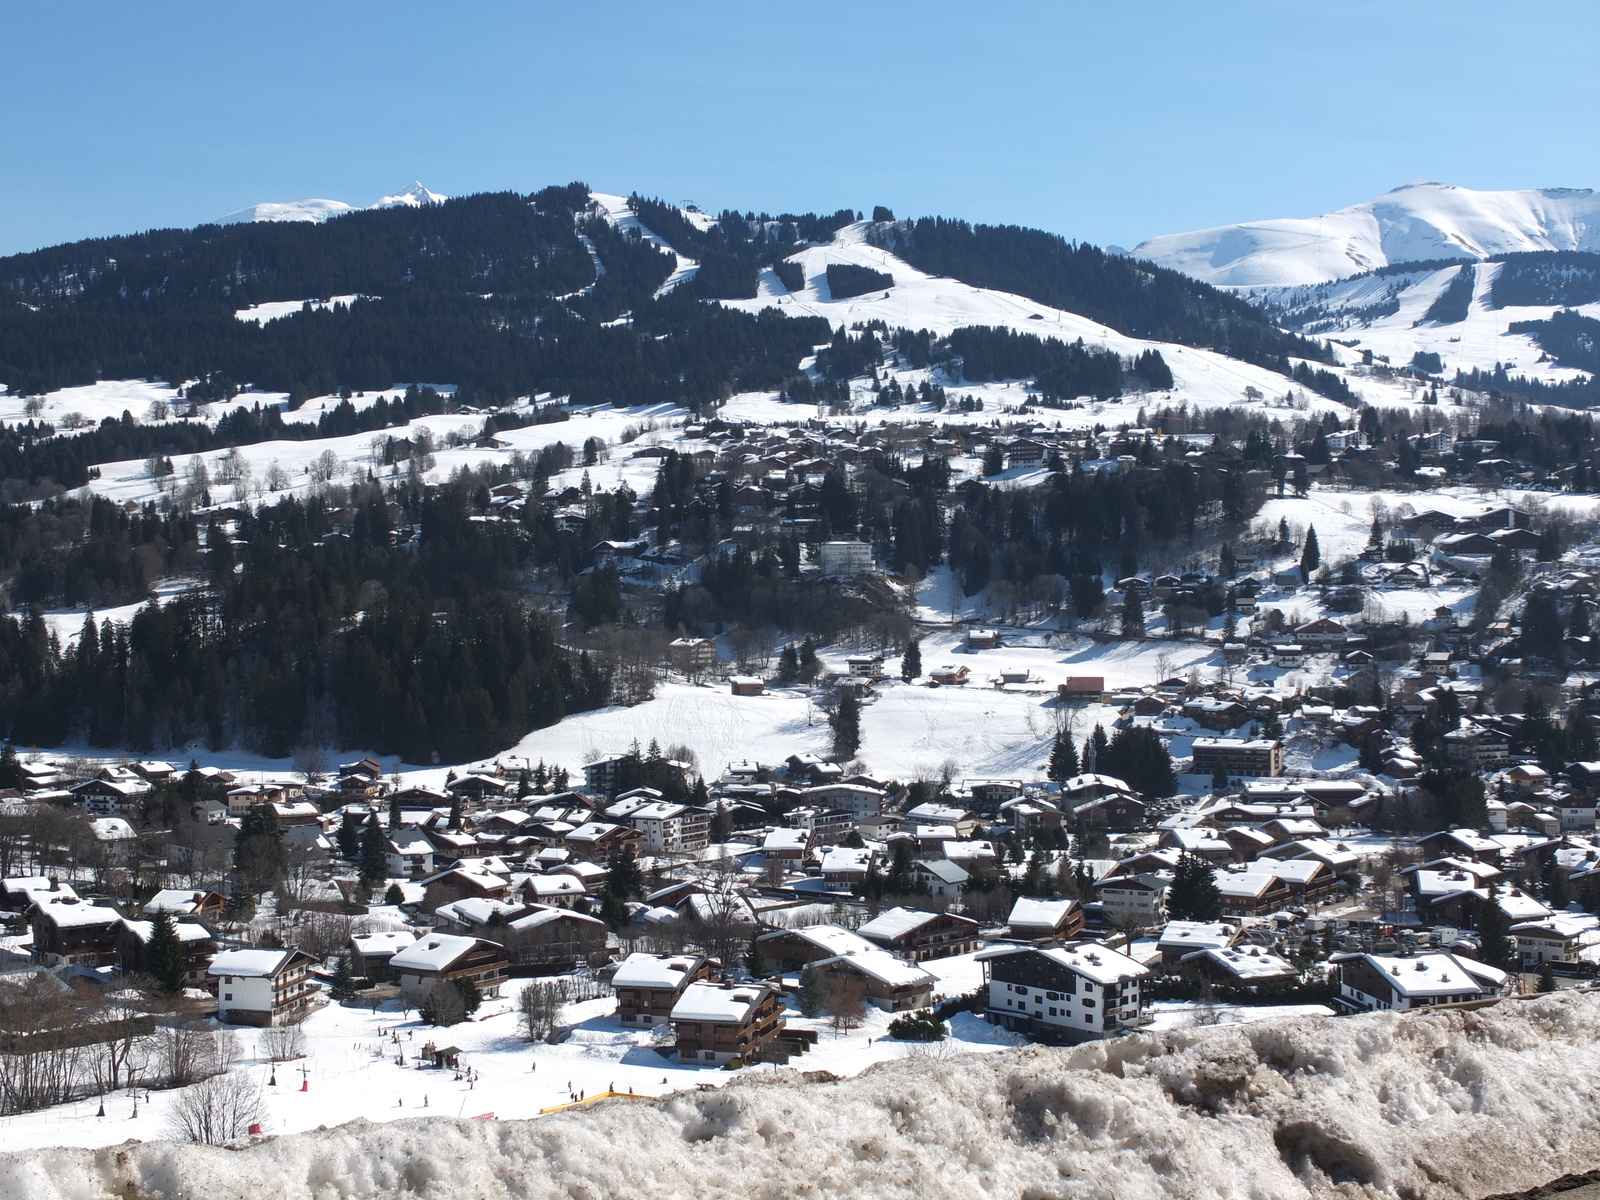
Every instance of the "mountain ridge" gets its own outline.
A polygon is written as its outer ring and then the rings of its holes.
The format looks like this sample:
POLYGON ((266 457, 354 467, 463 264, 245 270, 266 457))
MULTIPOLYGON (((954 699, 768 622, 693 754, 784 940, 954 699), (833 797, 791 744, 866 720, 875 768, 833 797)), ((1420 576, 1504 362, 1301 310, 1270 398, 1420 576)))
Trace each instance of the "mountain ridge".
POLYGON ((1480 261, 1500 254, 1558 250, 1600 251, 1600 194, 1589 188, 1552 188, 1511 191, 1482 191, 1417 179, 1368 200, 1315 217, 1256 220, 1148 238, 1133 249, 1131 255, 1180 272, 1218 287, 1289 286, 1329 282, 1394 264, 1439 259, 1480 261))

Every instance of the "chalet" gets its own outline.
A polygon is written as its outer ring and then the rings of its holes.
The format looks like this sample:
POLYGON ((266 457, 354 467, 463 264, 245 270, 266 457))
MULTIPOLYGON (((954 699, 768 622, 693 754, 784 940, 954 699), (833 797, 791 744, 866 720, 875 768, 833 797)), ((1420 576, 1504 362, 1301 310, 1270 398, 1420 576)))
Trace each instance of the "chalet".
POLYGON ((584 882, 572 874, 564 872, 534 874, 521 878, 513 890, 514 897, 525 903, 547 906, 569 907, 590 894, 584 882))
POLYGON ((176 917, 187 917, 197 921, 216 921, 221 919, 227 900, 222 894, 212 891, 189 889, 162 889, 154 894, 142 907, 142 912, 147 916, 153 916, 156 912, 165 911, 176 917))
POLYGON ((670 1021, 672 1010, 687 986, 703 979, 711 973, 711 961, 701 956, 689 954, 667 955, 634 952, 621 962, 611 980, 616 996, 619 1021, 628 1025, 659 1025, 670 1021))
POLYGON ((264 1027, 288 1024, 301 1019, 316 988, 308 974, 317 959, 301 950, 259 948, 222 951, 213 956, 207 972, 218 998, 218 1019, 223 1022, 264 1027))
POLYGON ((988 649, 995 649, 1001 646, 1001 636, 998 630, 981 628, 969 628, 966 634, 966 644, 969 651, 988 649))
POLYGON ((123 782, 105 779, 92 779, 68 789, 81 807, 91 816, 120 816, 136 810, 151 791, 150 784, 135 777, 131 781, 123 782))
POLYGON ((1226 950, 1234 945, 1241 932, 1240 926, 1222 922, 1170 921, 1162 931, 1158 943, 1162 963, 1167 965, 1178 964, 1186 955, 1205 950, 1226 950))
POLYGON ((1090 704, 1102 702, 1106 692, 1104 678, 1100 676, 1069 676, 1058 685, 1057 692, 1059 701, 1065 704, 1090 704))
POLYGON ((69 965, 91 967, 110 966, 116 958, 116 939, 123 917, 115 909, 79 899, 74 895, 70 898, 54 893, 37 893, 38 898, 28 915, 33 937, 32 956, 35 962, 45 966, 69 965))
POLYGON ((513 786, 512 782, 475 771, 449 782, 444 786, 452 798, 458 798, 468 804, 483 804, 503 798, 508 794, 513 786))
POLYGON ((477 937, 435 933, 425 935, 409 946, 390 956, 389 968, 403 995, 414 1003, 424 997, 427 989, 437 983, 462 979, 471 980, 484 996, 496 997, 507 973, 509 962, 504 945, 477 937))
POLYGON ((966 780, 965 785, 975 805, 981 809, 992 811, 1004 803, 1022 795, 1023 783, 1021 779, 1004 779, 987 778, 966 780))
MULTIPOLYGON (((205 987, 208 968, 217 949, 217 943, 211 931, 196 921, 174 921, 175 932, 183 952, 185 967, 185 987, 205 987)), ((123 918, 115 934, 115 950, 119 971, 129 975, 141 975, 151 968, 146 953, 149 941, 154 929, 154 920, 134 920, 123 918)))
POLYGON ((459 865, 421 881, 424 887, 423 907, 430 912, 441 905, 468 898, 506 899, 510 891, 510 880, 494 873, 459 865))
POLYGON ((576 828, 566 835, 565 844, 576 859, 608 865, 626 849, 636 853, 643 843, 643 834, 631 827, 603 822, 589 822, 576 828))
POLYGON ((71 887, 52 877, 40 876, 17 876, 0 880, 0 910, 10 913, 24 913, 34 904, 48 902, 53 899, 77 901, 79 897, 71 887))
POLYGON ((883 1011, 896 1013, 915 1010, 930 1006, 937 981, 933 975, 885 950, 873 949, 816 961, 811 966, 826 977, 843 978, 859 985, 866 1000, 883 1011))
POLYGON ((478 932, 493 924, 506 924, 511 919, 523 914, 523 905, 517 902, 479 898, 468 898, 437 907, 432 914, 434 927, 437 932, 477 936, 478 932))
POLYGON ((1600 946, 1600 920, 1587 913, 1581 914, 1563 912, 1540 919, 1511 925, 1510 931, 1515 940, 1519 960, 1524 971, 1537 970, 1543 963, 1576 964, 1587 955, 1592 956, 1595 947, 1600 946))
POLYGON ((1504 765, 1509 755, 1509 737, 1500 731, 1478 726, 1464 726, 1442 737, 1447 761, 1451 765, 1470 771, 1482 771, 1504 765))
POLYGON ((1014 903, 1007 920, 1007 932, 1010 937, 1021 940, 1038 941, 1064 940, 1077 934, 1084 924, 1085 916, 1081 905, 1076 899, 1045 900, 1019 896, 1014 903))
POLYGON ((1335 955, 1329 960, 1339 968, 1339 991, 1334 1001, 1349 1011, 1404 1011, 1449 1004, 1469 1003, 1499 996, 1509 977, 1497 968, 1452 954, 1433 953, 1404 958, 1357 953, 1335 955))
POLYGON ((1343 644, 1348 635, 1346 627, 1338 621, 1327 617, 1322 617, 1296 627, 1293 631, 1295 642, 1308 649, 1315 650, 1326 650, 1343 644))
POLYGON ((1203 728, 1219 732, 1234 729, 1250 719, 1249 711, 1240 702, 1207 697, 1199 697, 1184 703, 1180 714, 1203 728))
POLYGON ((688 983, 671 1010, 671 1020, 676 1037, 675 1050, 680 1063, 726 1064, 736 1059, 744 1063, 759 1061, 763 1049, 777 1038, 784 1028, 783 1005, 776 990, 771 984, 759 983, 717 985, 703 982, 688 983))
POLYGON ((861 654, 847 657, 846 662, 847 669, 850 675, 872 680, 881 680, 884 676, 884 656, 880 654, 861 654))
POLYGON ((945 686, 957 686, 966 684, 970 677, 970 669, 963 665, 945 664, 929 672, 929 678, 930 684, 945 686))
POLYGON ((770 969, 780 974, 795 972, 810 964, 821 960, 879 950, 864 937, 835 925, 820 924, 793 929, 775 930, 758 936, 757 940, 770 969))
POLYGON ((760 696, 765 694, 765 682, 760 676, 746 675, 734 675, 729 677, 730 693, 736 696, 760 696))
POLYGON ((513 962, 520 967, 532 967, 545 970, 571 970, 584 963, 592 964, 604 955, 609 929, 601 919, 560 907, 536 907, 534 911, 510 921, 505 935, 513 962))
POLYGON ((851 886, 865 880, 872 866, 875 855, 871 848, 856 848, 836 845, 829 848, 821 857, 820 874, 825 885, 832 889, 848 891, 851 886))
POLYGON ((926 889, 930 897, 937 899, 960 895, 971 878, 971 872, 964 866, 947 858, 913 863, 913 872, 920 886, 926 889))
POLYGON ((1233 917, 1257 916, 1273 912, 1291 903, 1292 892, 1287 880, 1267 871, 1247 870, 1242 872, 1214 872, 1214 879, 1221 895, 1221 908, 1224 916, 1233 917))
POLYGON ((1106 1037, 1146 1024, 1143 982, 1151 972, 1135 960, 1108 948, 1090 943, 1071 947, 997 947, 980 953, 987 984, 987 1018, 992 1022, 1042 1041, 1073 1043, 1106 1037))
POLYGON ((424 879, 434 875, 434 844, 427 834, 415 828, 402 828, 391 831, 385 839, 386 869, 390 878, 424 879))
POLYGON ((394 977, 388 966, 394 954, 412 945, 418 938, 412 931, 382 931, 373 933, 353 934, 348 940, 350 968, 353 975, 373 983, 391 981, 394 977))
POLYGON ((904 908, 895 908, 884 911, 856 930, 857 935, 885 950, 889 950, 912 962, 976 952, 978 945, 979 922, 969 918, 949 913, 927 912, 904 908))
POLYGON ((841 782, 804 789, 801 794, 802 802, 807 806, 824 808, 847 812, 856 822, 881 814, 886 791, 881 788, 852 782, 841 782))
POLYGON ((1166 874, 1143 873, 1135 875, 1116 875, 1102 880, 1098 888, 1098 898, 1108 917, 1120 927, 1125 925, 1140 928, 1149 928, 1161 925, 1166 918, 1166 897, 1172 878, 1166 874))
POLYGON ((1298 644, 1284 643, 1272 645, 1271 650, 1274 666, 1284 669, 1296 669, 1303 665, 1304 657, 1304 647, 1298 644))
POLYGON ((1180 973, 1186 978, 1221 985, 1239 987, 1255 987, 1263 984, 1288 983, 1298 979, 1299 974, 1292 963, 1257 946, 1240 946, 1229 948, 1208 948, 1189 952, 1180 959, 1180 973))

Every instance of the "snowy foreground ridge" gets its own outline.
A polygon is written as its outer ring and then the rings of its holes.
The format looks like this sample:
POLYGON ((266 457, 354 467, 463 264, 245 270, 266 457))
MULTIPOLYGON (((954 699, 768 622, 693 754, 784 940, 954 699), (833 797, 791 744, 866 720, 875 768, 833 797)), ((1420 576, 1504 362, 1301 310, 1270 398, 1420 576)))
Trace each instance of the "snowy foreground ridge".
POLYGON ((350 1198, 752 1198, 862 1196, 887 1198, 1068 1197, 1275 1200, 1304 1196, 1475 1197, 1531 1187, 1600 1162, 1600 1137, 1590 1100, 1600 1082, 1600 995, 1568 992, 1473 1012, 1328 1020, 1296 1019, 1145 1034, 1063 1050, 1036 1046, 989 1056, 900 1059, 843 1082, 806 1082, 794 1074, 750 1078, 653 1102, 618 1101, 529 1122, 435 1120, 350 1124, 231 1151, 158 1143, 0 1155, 2 1200, 282 1200, 350 1198))

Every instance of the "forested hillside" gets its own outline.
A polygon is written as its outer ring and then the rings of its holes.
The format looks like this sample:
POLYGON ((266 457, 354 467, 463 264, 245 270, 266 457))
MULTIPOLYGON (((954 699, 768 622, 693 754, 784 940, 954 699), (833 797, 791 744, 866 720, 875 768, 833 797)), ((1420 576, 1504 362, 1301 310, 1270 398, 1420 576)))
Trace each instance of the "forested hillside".
POLYGON ((1250 304, 1172 270, 1105 253, 1096 246, 1071 242, 1048 232, 1012 226, 992 226, 939 218, 923 218, 913 222, 877 225, 872 240, 923 271, 952 277, 976 286, 1010 292, 1091 318, 1128 335, 1214 349, 1247 362, 1286 372, 1290 356, 1322 360, 1330 357, 1325 345, 1282 332, 1250 304))

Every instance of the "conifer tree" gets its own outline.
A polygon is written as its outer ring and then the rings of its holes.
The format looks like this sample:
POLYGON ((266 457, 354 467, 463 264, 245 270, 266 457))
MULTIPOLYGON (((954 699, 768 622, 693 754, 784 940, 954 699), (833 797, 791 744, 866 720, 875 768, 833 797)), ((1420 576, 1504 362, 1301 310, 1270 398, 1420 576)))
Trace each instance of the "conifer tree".
POLYGON ((150 936, 145 947, 145 967, 160 992, 166 995, 178 995, 187 984, 187 963, 172 914, 163 908, 154 914, 150 936))
POLYGON ((910 639, 902 656, 901 671, 901 678, 907 682, 915 681, 922 673, 922 666, 920 648, 920 640, 916 638, 910 639))
POLYGON ((335 970, 329 985, 328 993, 331 999, 340 1002, 353 998, 357 992, 348 957, 346 954, 341 953, 337 959, 335 970))
POLYGON ((761 945, 757 934, 752 934, 745 957, 745 967, 754 978, 764 978, 767 973, 767 965, 761 945))
POLYGON ((852 692, 846 691, 839 695, 836 708, 829 718, 833 733, 833 757, 840 762, 853 758, 859 748, 861 741, 860 716, 860 702, 852 692))
POLYGON ((1125 598, 1122 610, 1121 625, 1121 636, 1126 639, 1143 639, 1146 630, 1145 617, 1142 602, 1138 596, 1130 590, 1125 598))
POLYGON ((1303 580, 1308 583, 1321 562, 1321 557, 1315 527, 1308 527, 1299 565, 1303 580))
POLYGON ((795 998, 797 1005, 803 1016, 810 1018, 821 1016, 826 1006, 827 990, 826 981, 821 971, 814 966, 808 965, 801 971, 795 998))
POLYGON ((1221 894, 1215 882, 1213 869, 1209 863, 1195 855, 1184 853, 1175 869, 1173 882, 1170 886, 1167 899, 1168 917, 1173 920, 1214 921, 1221 917, 1221 894))
POLYGON ((1075 776, 1080 773, 1080 762, 1070 732, 1064 728, 1058 735, 1053 746, 1047 769, 1047 776, 1051 781, 1059 783, 1075 776))
POLYGON ((370 888, 388 878, 387 860, 388 850, 386 831, 376 820, 371 820, 363 834, 359 872, 362 883, 370 888))

